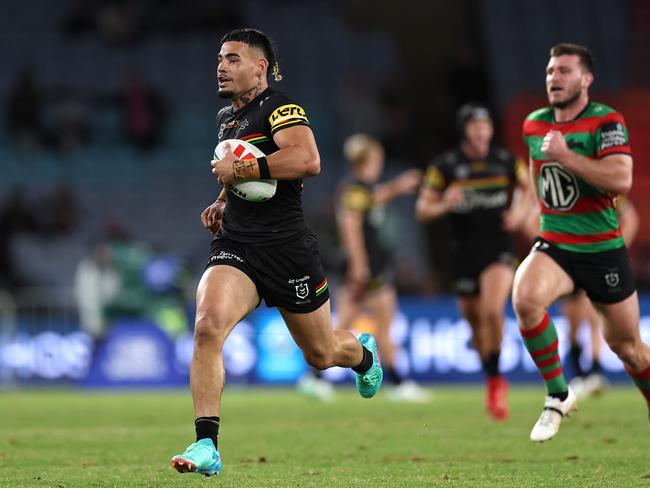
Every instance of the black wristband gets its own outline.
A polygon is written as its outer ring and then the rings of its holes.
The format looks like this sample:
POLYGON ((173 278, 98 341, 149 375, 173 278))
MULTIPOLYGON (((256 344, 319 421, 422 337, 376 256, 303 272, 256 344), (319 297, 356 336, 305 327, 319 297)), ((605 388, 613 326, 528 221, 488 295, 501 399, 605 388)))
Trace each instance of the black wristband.
POLYGON ((258 157, 257 160, 260 175, 260 179, 271 179, 270 171, 266 157, 258 157))

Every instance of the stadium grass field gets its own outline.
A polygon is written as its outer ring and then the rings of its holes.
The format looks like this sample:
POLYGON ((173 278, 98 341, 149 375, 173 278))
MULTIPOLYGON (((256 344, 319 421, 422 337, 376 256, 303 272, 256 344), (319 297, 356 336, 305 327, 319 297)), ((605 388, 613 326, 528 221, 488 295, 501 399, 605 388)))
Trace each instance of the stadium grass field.
POLYGON ((617 487, 650 486, 650 428, 641 397, 632 387, 614 388, 601 397, 582 401, 577 414, 566 420, 559 434, 550 442, 535 445, 528 440, 530 430, 540 411, 544 391, 539 387, 513 387, 511 394, 511 420, 500 424, 490 421, 482 411, 483 393, 480 388, 435 388, 435 401, 427 405, 393 403, 380 396, 371 400, 360 399, 352 389, 340 389, 334 402, 326 405, 300 396, 292 390, 228 388, 224 398, 220 444, 224 465, 223 475, 215 479, 193 474, 180 475, 169 467, 169 459, 193 440, 191 399, 188 392, 124 393, 82 393, 70 391, 0 392, 0 487, 133 487, 200 486, 245 487, 481 487, 617 487))

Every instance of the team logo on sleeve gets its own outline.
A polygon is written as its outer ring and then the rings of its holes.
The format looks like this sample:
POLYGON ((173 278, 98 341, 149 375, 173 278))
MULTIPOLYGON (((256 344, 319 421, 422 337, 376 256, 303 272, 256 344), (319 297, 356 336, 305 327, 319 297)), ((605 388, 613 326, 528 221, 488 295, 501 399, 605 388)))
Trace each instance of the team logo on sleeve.
POLYGON ((427 186, 436 189, 442 189, 445 185, 445 179, 441 171, 435 166, 430 166, 427 170, 425 179, 427 186))
POLYGON ((306 114, 303 108, 295 104, 287 104, 281 106, 274 110, 268 119, 272 130, 286 124, 302 121, 309 123, 306 114))
POLYGON ((622 146, 627 145, 627 139, 624 126, 619 122, 612 122, 602 126, 600 134, 600 146, 599 150, 604 150, 611 147, 622 146))
POLYGON ((344 191, 341 198, 341 207, 346 210, 360 212, 366 211, 372 204, 372 194, 365 188, 357 186, 351 186, 344 191))
POLYGON ((540 169, 539 180, 539 187, 540 195, 546 207, 554 210, 567 211, 573 207, 579 198, 579 192, 577 180, 573 174, 569 172, 559 163, 555 162, 543 164, 540 169))
POLYGON ((517 158, 515 164, 515 173, 518 178, 524 178, 527 176, 528 172, 528 164, 521 158, 517 158))

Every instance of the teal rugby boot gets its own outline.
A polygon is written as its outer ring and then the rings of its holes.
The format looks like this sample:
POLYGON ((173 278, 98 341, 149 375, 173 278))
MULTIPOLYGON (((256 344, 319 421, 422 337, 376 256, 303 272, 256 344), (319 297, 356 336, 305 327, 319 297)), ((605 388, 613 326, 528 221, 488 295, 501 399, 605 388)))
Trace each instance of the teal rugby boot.
POLYGON ((373 354, 373 363, 369 370, 362 374, 358 373, 356 375, 356 384, 359 394, 365 398, 371 398, 376 394, 382 384, 383 376, 383 371, 381 367, 377 349, 376 339, 370 333, 363 333, 358 336, 358 339, 362 346, 368 349, 373 354))
POLYGON ((222 464, 219 452, 215 447, 212 439, 204 438, 190 445, 182 454, 174 456, 171 460, 171 466, 180 473, 195 472, 206 476, 219 475, 222 470, 222 464))

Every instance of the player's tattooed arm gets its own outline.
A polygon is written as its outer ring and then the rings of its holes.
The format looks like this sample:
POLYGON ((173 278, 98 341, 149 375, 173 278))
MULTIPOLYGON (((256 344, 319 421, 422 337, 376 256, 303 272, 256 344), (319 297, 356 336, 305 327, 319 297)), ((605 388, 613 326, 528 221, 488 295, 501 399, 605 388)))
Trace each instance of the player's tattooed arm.
POLYGON ((227 144, 224 156, 218 160, 215 159, 211 161, 212 173, 217 176, 219 182, 225 186, 239 180, 248 179, 260 179, 260 169, 258 160, 254 159, 246 159, 242 160, 235 156, 229 144, 227 144))
POLYGON ((232 165, 234 179, 235 181, 249 179, 260 179, 260 174, 259 165, 255 159, 250 159, 246 160, 236 159, 232 165))

